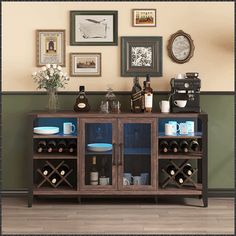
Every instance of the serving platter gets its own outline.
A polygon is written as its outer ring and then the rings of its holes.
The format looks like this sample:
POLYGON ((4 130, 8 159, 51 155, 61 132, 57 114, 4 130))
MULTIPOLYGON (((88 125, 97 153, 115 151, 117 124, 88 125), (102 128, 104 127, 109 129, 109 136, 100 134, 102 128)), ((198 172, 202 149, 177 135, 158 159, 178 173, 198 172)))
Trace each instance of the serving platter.
POLYGON ((90 143, 92 144, 88 144, 87 147, 88 150, 94 152, 104 152, 112 150, 112 144, 106 143, 90 143))
POLYGON ((47 135, 59 133, 59 127, 43 126, 41 127, 34 127, 34 133, 37 134, 47 135))

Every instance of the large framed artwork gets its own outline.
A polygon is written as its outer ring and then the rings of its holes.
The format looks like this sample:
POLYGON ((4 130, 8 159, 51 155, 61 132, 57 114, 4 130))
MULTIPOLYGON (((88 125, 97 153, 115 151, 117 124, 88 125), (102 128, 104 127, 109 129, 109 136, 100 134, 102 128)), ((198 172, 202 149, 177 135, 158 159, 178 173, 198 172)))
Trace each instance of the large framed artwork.
POLYGON ((70 11, 70 45, 85 45, 89 46, 89 45, 93 46, 98 45, 118 45, 118 12, 116 11, 70 11))
POLYGON ((135 27, 155 27, 156 25, 156 9, 133 9, 132 20, 133 24, 131 24, 135 27))
POLYGON ((151 36, 149 37, 145 36, 141 37, 137 36, 135 37, 121 37, 121 76, 125 77, 142 76, 146 76, 148 73, 151 76, 158 77, 162 76, 162 37, 158 36, 151 36))
POLYGON ((65 30, 36 30, 36 65, 38 66, 42 66, 48 64, 57 64, 61 66, 65 66, 65 30))
POLYGON ((101 53, 70 53, 70 76, 75 77, 84 77, 88 76, 90 77, 101 76, 101 53))

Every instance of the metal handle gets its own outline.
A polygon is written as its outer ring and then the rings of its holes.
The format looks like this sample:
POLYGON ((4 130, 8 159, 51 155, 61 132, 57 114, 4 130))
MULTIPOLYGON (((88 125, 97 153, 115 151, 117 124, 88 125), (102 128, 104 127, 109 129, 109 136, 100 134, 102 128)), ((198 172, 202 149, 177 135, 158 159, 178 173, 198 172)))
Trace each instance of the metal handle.
POLYGON ((115 155, 116 151, 115 153, 116 143, 113 143, 112 146, 112 165, 116 165, 116 157, 115 155))
POLYGON ((123 145, 121 142, 119 145, 120 149, 120 153, 119 158, 118 165, 122 165, 123 153, 123 145))

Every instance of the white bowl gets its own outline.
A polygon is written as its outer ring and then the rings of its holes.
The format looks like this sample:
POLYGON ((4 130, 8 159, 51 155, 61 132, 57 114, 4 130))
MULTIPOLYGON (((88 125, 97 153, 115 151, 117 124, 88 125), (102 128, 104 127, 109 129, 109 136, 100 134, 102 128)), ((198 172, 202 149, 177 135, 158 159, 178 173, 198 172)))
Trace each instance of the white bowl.
POLYGON ((112 150, 112 144, 106 143, 91 143, 93 144, 89 144, 88 143, 87 148, 89 151, 98 152, 103 152, 112 150))

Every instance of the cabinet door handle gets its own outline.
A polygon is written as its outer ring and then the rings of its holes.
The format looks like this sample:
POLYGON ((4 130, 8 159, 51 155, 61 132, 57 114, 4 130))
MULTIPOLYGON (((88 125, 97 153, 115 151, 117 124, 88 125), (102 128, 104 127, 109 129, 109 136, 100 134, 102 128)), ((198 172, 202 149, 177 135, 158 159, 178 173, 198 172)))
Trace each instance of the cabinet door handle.
POLYGON ((123 153, 123 144, 121 143, 119 144, 120 148, 120 152, 118 165, 122 165, 123 153))
POLYGON ((116 143, 113 143, 112 146, 112 165, 116 165, 116 158, 115 154, 116 152, 115 151, 116 147, 116 143))

